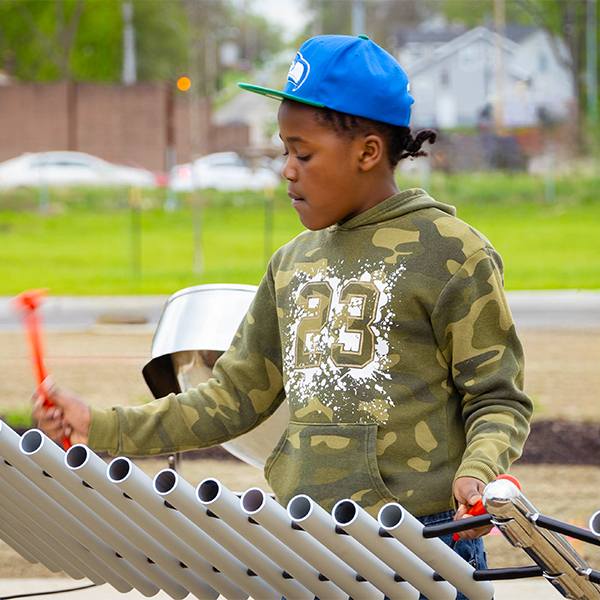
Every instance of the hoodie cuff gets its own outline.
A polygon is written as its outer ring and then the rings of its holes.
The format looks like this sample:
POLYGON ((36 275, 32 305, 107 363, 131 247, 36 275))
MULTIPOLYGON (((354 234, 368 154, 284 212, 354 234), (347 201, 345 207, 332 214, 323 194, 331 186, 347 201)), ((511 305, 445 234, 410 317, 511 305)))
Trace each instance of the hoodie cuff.
POLYGON ((109 408, 102 410, 98 410, 91 408, 91 421, 88 436, 88 447, 95 452, 107 451, 113 455, 117 455, 119 448, 119 420, 117 411, 113 408, 109 408))
POLYGON ((468 461, 461 464, 456 473, 453 481, 461 477, 471 477, 480 480, 486 485, 499 475, 491 469, 490 466, 485 463, 476 461, 468 461))

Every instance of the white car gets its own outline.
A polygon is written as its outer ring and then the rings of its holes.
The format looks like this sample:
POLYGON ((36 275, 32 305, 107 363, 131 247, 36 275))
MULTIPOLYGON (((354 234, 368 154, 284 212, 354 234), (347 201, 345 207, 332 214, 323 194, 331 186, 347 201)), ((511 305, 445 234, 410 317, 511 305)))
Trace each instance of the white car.
POLYGON ((194 162, 175 166, 170 172, 169 187, 174 191, 179 192, 190 191, 197 188, 213 188, 223 191, 259 190, 267 188, 275 188, 281 180, 278 174, 271 168, 263 164, 253 169, 248 161, 234 152, 220 152, 201 157, 194 162))
POLYGON ((157 179, 151 171, 139 168, 113 164, 94 156, 82 152, 64 151, 50 151, 39 153, 26 153, 16 158, 0 163, 0 188, 8 189, 23 186, 30 186, 34 187, 43 186, 57 187, 66 186, 113 186, 126 185, 149 188, 157 186, 157 179))

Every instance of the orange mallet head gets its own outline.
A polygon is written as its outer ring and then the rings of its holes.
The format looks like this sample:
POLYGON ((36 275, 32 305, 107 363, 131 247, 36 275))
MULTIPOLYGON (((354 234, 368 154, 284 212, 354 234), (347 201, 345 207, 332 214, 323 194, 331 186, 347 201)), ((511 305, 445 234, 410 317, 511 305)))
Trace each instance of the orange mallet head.
MULTIPOLYGON (((49 398, 45 384, 48 374, 43 361, 43 347, 40 329, 40 321, 38 317, 38 309, 41 304, 48 290, 47 288, 34 289, 27 290, 16 296, 13 300, 18 310, 23 310, 25 315, 24 318, 30 344, 31 357, 40 395, 46 408, 53 406, 49 398)), ((61 440, 66 451, 71 445, 68 438, 65 437, 61 440)))
MULTIPOLYGON (((38 289, 26 290, 13 299, 17 308, 24 311, 24 318, 28 333, 30 345, 32 363, 34 368, 38 385, 43 387, 43 383, 46 379, 48 375, 43 362, 43 347, 40 330, 40 323, 37 310, 42 303, 44 297, 48 290, 44 288, 38 289)), ((42 392, 45 396, 46 391, 42 388, 42 392)), ((46 404, 47 398, 44 399, 46 404)))

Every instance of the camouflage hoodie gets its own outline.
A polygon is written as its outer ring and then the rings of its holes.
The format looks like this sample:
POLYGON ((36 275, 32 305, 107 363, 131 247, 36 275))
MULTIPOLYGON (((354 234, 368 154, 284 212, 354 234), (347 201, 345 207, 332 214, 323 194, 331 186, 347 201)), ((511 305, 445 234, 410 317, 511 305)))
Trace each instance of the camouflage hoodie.
POLYGON ((533 404, 523 392, 523 353, 503 290, 501 258, 484 236, 455 217, 455 209, 432 200, 422 189, 403 191, 360 215, 320 231, 306 231, 276 252, 230 350, 216 362, 213 380, 183 394, 169 396, 142 407, 93 411, 89 442, 93 449, 131 455, 154 454, 211 446, 231 439, 262 423, 287 397, 291 422, 265 465, 265 475, 278 500, 284 505, 297 493, 307 493, 329 511, 340 498, 352 498, 374 515, 385 502, 398 501, 417 517, 451 508, 453 479, 467 475, 487 482, 505 471, 520 454, 527 432, 533 404))

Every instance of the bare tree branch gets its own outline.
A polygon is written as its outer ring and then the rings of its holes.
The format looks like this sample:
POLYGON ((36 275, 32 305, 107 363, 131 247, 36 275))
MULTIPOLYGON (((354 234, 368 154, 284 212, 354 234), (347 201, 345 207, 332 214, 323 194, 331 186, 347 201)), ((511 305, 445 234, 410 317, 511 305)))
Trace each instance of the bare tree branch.
POLYGON ((70 79, 70 58, 76 34, 85 4, 85 0, 78 0, 68 22, 66 20, 64 9, 64 2, 60 0, 55 0, 55 29, 52 37, 44 33, 36 22, 25 3, 17 3, 17 9, 29 27, 30 31, 38 41, 51 61, 59 70, 62 79, 70 79))
POLYGON ((58 52, 52 40, 40 29, 27 7, 22 3, 18 3, 16 6, 21 16, 29 26, 31 32, 36 38, 48 54, 48 58, 52 61, 55 66, 60 69, 61 57, 60 52, 58 52))

